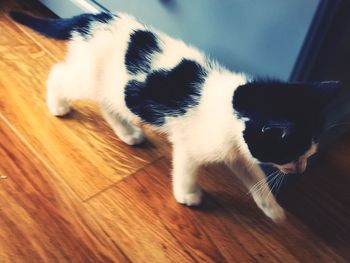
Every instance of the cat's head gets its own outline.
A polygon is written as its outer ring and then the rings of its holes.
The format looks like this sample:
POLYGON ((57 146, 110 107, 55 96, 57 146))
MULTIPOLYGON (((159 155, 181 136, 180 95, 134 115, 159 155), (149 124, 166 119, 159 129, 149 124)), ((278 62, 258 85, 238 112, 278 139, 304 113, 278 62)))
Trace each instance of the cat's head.
POLYGON ((243 137, 252 156, 260 162, 272 164, 285 173, 302 173, 306 169, 307 163, 307 159, 316 152, 319 138, 323 124, 325 106, 333 99, 340 89, 340 82, 332 81, 313 83, 287 83, 276 81, 252 81, 237 88, 233 97, 233 106, 235 113, 245 122, 245 128, 243 132, 243 137))

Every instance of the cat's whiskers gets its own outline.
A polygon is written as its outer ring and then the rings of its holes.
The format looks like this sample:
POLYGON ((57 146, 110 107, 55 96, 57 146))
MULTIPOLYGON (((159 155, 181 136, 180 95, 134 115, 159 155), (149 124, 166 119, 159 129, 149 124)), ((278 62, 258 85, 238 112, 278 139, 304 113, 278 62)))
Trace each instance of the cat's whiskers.
POLYGON ((275 188, 275 194, 276 196, 279 191, 285 176, 286 175, 282 172, 280 170, 277 177, 278 179, 274 181, 274 185, 271 188, 271 190, 268 196, 267 197, 268 199, 271 193, 272 195, 272 193, 275 188))
POLYGON ((348 125, 350 125, 350 122, 338 122, 340 123, 336 123, 330 124, 327 128, 326 126, 326 130, 341 126, 348 125))
POLYGON ((273 180, 270 182, 269 183, 271 183, 271 188, 268 183, 267 186, 266 188, 270 191, 267 191, 266 198, 267 199, 269 198, 274 188, 275 188, 279 180, 280 175, 280 171, 277 171, 276 175, 275 175, 273 180), (277 183, 276 182, 277 180, 277 183))
POLYGON ((270 190, 270 186, 269 185, 274 181, 275 181, 278 176, 279 172, 278 170, 273 172, 266 177, 261 180, 255 185, 250 190, 252 194, 256 194, 260 192, 260 195, 263 196, 266 194, 264 193, 268 194, 270 190))
POLYGON ((277 170, 273 177, 272 177, 268 180, 266 181, 266 185, 264 186, 263 193, 267 191, 267 193, 269 192, 271 188, 270 185, 272 185, 272 187, 277 178, 279 174, 279 171, 277 170))
POLYGON ((280 178, 279 183, 276 190, 276 196, 278 194, 283 184, 284 178, 285 178, 285 174, 283 173, 279 174, 281 175, 280 178))
POLYGON ((261 190, 261 194, 264 199, 265 199, 264 196, 267 198, 268 198, 270 191, 271 193, 271 189, 272 187, 272 190, 274 186, 276 181, 277 180, 279 176, 279 172, 278 172, 276 173, 275 173, 273 177, 270 178, 270 180, 268 180, 261 190), (269 186, 271 185, 271 187, 269 186))
POLYGON ((274 171, 272 172, 268 175, 262 179, 252 186, 248 192, 247 193, 247 194, 251 193, 258 192, 264 184, 264 183, 268 183, 271 178, 279 171, 274 171))

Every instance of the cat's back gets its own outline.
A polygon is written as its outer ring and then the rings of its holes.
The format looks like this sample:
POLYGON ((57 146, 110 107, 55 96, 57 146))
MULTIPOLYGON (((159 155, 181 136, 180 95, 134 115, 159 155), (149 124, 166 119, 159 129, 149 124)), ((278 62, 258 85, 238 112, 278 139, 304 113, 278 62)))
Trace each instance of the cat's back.
POLYGON ((132 16, 124 13, 115 13, 111 19, 103 20, 99 19, 91 22, 88 29, 77 31, 73 36, 69 45, 70 50, 74 49, 74 53, 83 53, 84 49, 87 49, 90 57, 104 55, 106 59, 118 59, 125 64, 126 69, 131 76, 140 73, 149 73, 149 70, 166 69, 172 68, 181 62, 184 58, 193 60, 200 63, 205 63, 205 58, 201 52, 179 40, 171 37, 149 26, 145 25, 132 16), (145 65, 147 62, 150 64, 146 70, 145 65))
MULTIPOLYGON (((132 16, 122 13, 117 13, 115 18, 110 24, 110 32, 113 33, 109 35, 110 41, 112 43, 114 52, 119 55, 119 59, 123 62, 125 68, 131 79, 138 75, 147 75, 154 71, 172 69, 178 65, 185 59, 193 61, 204 66, 206 62, 205 56, 195 48, 156 29, 140 22, 132 16)), ((101 38, 98 32, 95 35, 96 41, 101 42, 101 38)), ((100 28, 96 31, 102 31, 100 28)))
POLYGON ((201 84, 204 80, 206 69, 206 58, 201 52, 180 40, 175 39, 155 29, 144 25, 131 16, 124 14, 117 14, 115 19, 110 23, 110 32, 104 32, 103 27, 96 29, 95 42, 105 46, 101 51, 106 55, 101 55, 105 69, 103 75, 106 100, 117 109, 124 109, 128 116, 135 115, 141 120, 155 126, 161 126, 165 121, 166 115, 177 116, 186 111, 185 107, 193 105, 192 97, 198 87, 194 84, 201 84), (106 33, 111 44, 106 44, 101 40, 106 33))

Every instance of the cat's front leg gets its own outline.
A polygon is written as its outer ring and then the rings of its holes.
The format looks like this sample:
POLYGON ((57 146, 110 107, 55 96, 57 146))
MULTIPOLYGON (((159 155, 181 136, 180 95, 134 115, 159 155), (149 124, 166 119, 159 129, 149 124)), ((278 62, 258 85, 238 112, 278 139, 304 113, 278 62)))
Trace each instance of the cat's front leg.
POLYGON ((186 147, 179 144, 174 144, 173 149, 173 190, 174 196, 177 202, 186 205, 191 206, 200 205, 202 198, 202 191, 197 183, 197 174, 199 165, 196 161, 187 151, 186 147))
POLYGON ((248 189, 251 193, 254 200, 257 205, 265 214, 267 216, 277 223, 281 222, 285 220, 285 213, 283 209, 277 202, 274 196, 271 192, 264 173, 258 164, 249 162, 243 159, 238 159, 227 163, 229 167, 248 189))

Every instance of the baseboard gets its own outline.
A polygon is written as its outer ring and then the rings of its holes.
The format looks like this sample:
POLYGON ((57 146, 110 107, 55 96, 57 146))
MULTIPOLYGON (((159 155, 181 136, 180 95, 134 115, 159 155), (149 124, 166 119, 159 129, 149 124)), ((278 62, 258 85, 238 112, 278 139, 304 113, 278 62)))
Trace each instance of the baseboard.
POLYGON ((59 0, 61 1, 53 0, 38 0, 47 7, 53 12, 60 17, 69 17, 86 12, 92 13, 96 13, 102 11, 103 11, 103 7, 102 7, 94 2, 96 1, 86 0, 59 0))

